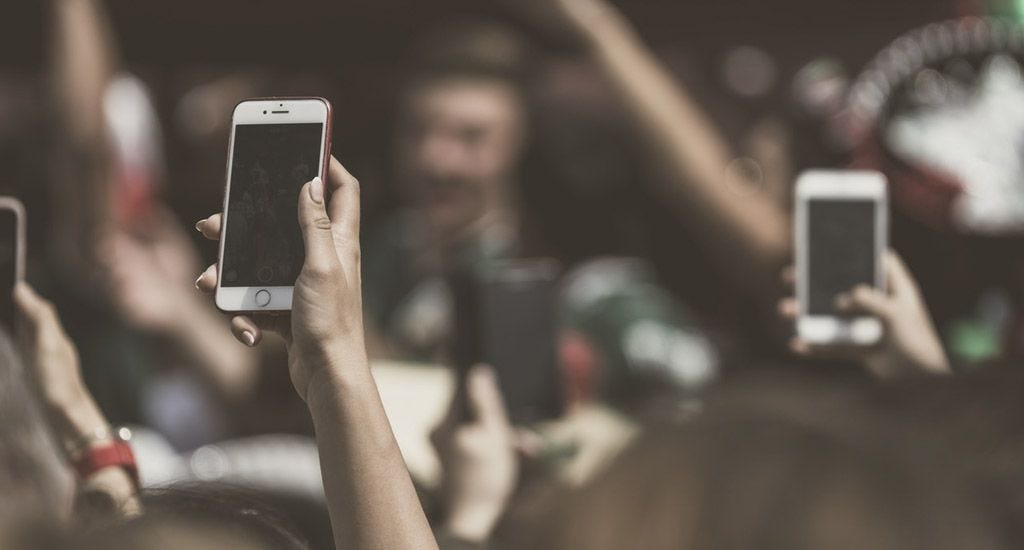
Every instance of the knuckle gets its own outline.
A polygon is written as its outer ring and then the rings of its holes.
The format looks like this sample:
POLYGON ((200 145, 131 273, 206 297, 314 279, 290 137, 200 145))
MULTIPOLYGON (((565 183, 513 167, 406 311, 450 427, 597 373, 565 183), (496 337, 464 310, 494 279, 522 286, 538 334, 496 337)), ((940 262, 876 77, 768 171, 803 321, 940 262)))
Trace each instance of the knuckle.
POLYGON ((306 218, 302 220, 301 225, 303 229, 312 230, 331 230, 331 221, 329 217, 325 215, 319 215, 319 214, 311 218, 306 218))
POLYGON ((313 219, 312 224, 315 229, 321 230, 330 231, 332 226, 330 218, 325 215, 317 216, 313 219))
POLYGON ((326 282, 337 278, 337 269, 335 265, 327 262, 310 261, 304 266, 304 271, 307 276, 316 282, 326 282))

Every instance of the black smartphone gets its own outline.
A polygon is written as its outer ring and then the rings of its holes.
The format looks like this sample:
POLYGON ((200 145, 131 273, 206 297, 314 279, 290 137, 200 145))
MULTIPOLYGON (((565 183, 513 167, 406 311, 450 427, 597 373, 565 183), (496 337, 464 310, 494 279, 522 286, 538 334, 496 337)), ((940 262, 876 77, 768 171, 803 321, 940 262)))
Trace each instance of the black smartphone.
POLYGON ((13 300, 14 285, 24 278, 25 248, 24 209, 20 201, 11 197, 0 197, 0 320, 7 330, 13 330, 15 322, 15 308, 13 300))
POLYGON ((564 407, 564 395, 557 361, 558 305, 561 268, 554 259, 500 261, 455 276, 453 284, 456 308, 456 340, 454 348, 455 362, 463 373, 474 364, 484 363, 494 367, 510 419, 517 426, 560 417, 564 407))

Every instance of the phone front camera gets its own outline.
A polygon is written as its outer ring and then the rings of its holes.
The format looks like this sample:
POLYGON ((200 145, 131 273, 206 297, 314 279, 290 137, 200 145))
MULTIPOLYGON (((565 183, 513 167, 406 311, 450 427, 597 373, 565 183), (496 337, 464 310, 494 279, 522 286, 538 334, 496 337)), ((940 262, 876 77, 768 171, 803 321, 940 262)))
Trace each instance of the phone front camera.
POLYGON ((267 111, 263 111, 264 116, 266 113, 267 115, 267 111))

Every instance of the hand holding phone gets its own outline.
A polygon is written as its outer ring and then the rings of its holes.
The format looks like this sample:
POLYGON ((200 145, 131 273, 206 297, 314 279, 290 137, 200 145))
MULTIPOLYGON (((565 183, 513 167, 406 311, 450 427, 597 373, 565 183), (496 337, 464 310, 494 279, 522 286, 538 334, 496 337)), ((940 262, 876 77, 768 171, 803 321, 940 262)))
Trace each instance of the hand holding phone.
MULTIPOLYGON (((817 345, 804 341, 799 336, 790 341, 790 349, 797 355, 810 358, 850 360, 862 363, 871 373, 880 378, 890 378, 898 375, 919 372, 935 374, 948 374, 952 372, 940 339, 913 276, 895 252, 888 251, 882 259, 888 290, 883 291, 864 285, 840 296, 837 305, 842 312, 875 315, 885 327, 882 340, 878 346, 853 346, 817 345)), ((788 297, 779 302, 779 313, 785 320, 796 321, 800 310, 796 298, 788 297)), ((783 279, 790 279, 791 269, 783 279)))
POLYGON ((220 245, 220 274, 216 296, 216 306, 226 312, 278 312, 291 310, 295 282, 304 263, 302 234, 297 216, 299 189, 315 177, 325 180, 330 151, 331 105, 323 98, 271 98, 242 101, 235 109, 227 172, 227 181, 222 222, 224 227, 220 245))
MULTIPOLYGON (((290 376, 300 397, 306 399, 312 380, 337 364, 348 364, 354 369, 365 367, 366 354, 364 338, 361 294, 359 226, 360 221, 359 182, 335 159, 331 158, 327 181, 316 178, 296 191, 298 215, 304 259, 294 286, 294 304, 290 313, 237 314, 231 318, 231 329, 236 339, 250 346, 258 345, 265 331, 282 335, 288 346, 290 376)), ((224 226, 222 215, 216 214, 197 223, 197 228, 208 239, 221 240, 224 226)), ((217 264, 208 267, 196 281, 196 288, 213 295, 219 289, 217 264)))

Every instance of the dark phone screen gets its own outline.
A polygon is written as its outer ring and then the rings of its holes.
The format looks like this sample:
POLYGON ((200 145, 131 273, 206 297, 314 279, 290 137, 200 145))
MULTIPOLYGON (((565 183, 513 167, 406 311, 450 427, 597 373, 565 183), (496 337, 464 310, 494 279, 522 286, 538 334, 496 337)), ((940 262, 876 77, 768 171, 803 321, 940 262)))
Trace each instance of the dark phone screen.
POLYGON ((221 287, 293 286, 304 263, 304 247, 297 214, 299 192, 304 184, 319 175, 323 123, 301 123, 297 124, 272 124, 236 125, 235 132, 229 198, 227 209, 221 287))
POLYGON ((17 280, 17 262, 19 237, 18 232, 18 220, 17 215, 14 211, 7 209, 0 209, 0 320, 9 331, 14 325, 14 319, 13 288, 17 280))
POLYGON ((810 200, 807 206, 808 223, 809 315, 842 316, 836 311, 835 300, 838 295, 849 291, 859 284, 875 285, 876 261, 876 203, 870 200, 810 200))
POLYGON ((563 402, 556 346, 558 328, 558 273, 546 265, 535 266, 526 260, 521 262, 510 262, 506 268, 484 269, 488 273, 461 274, 454 286, 456 300, 457 332, 455 358, 461 369, 468 369, 471 365, 482 362, 492 366, 495 370, 510 418, 518 426, 558 417, 561 413, 563 402))

